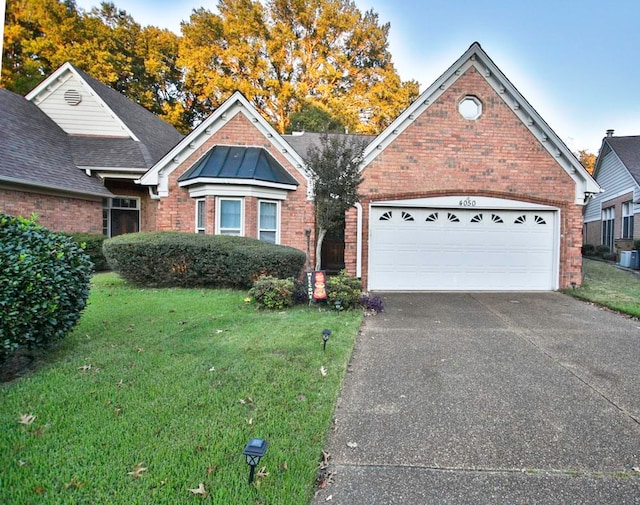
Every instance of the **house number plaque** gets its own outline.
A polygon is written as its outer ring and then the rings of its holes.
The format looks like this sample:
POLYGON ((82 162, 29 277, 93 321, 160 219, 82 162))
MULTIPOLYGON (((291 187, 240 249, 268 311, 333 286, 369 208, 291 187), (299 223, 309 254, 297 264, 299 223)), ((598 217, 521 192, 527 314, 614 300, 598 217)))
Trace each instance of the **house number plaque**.
POLYGON ((466 199, 462 200, 459 201, 459 206, 462 207, 475 207, 477 204, 476 200, 472 200, 471 198, 467 197, 466 199))

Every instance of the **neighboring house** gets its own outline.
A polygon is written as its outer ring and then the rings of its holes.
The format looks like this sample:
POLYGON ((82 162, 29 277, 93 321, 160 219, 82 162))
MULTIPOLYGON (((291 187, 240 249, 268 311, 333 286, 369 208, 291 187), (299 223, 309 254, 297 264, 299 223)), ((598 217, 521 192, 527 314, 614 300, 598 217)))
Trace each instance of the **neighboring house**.
MULTIPOLYGON (((365 149, 362 164, 361 202, 347 214, 344 236, 344 263, 348 272, 361 277, 367 290, 552 290, 581 283, 582 210, 587 198, 601 189, 554 132, 496 66, 476 42, 453 65, 365 149)), ((311 180, 304 163, 305 143, 313 136, 279 136, 241 93, 236 93, 146 172, 137 182, 148 187, 155 206, 155 226, 148 229, 251 236, 313 252, 314 219, 311 180)))
POLYGON ((155 228, 154 206, 149 206, 150 194, 134 182, 184 137, 176 129, 142 107, 67 62, 42 82, 25 98, 0 88, 0 126, 4 134, 0 144, 0 212, 27 216, 37 212, 41 224, 58 231, 103 233, 109 236, 155 228))
POLYGON ((640 238, 640 232, 634 224, 636 214, 640 212, 640 141, 640 136, 613 137, 614 130, 608 130, 599 152, 594 171, 594 177, 604 190, 589 200, 585 208, 584 219, 584 244, 605 245, 613 252, 632 249, 634 239, 640 238))

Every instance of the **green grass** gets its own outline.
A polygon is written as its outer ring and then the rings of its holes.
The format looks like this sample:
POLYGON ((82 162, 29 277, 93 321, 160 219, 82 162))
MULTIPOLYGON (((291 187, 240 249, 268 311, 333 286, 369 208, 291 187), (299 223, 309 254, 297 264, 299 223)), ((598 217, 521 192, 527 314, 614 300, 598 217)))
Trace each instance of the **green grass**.
POLYGON ((217 290, 159 290, 131 288, 112 273, 95 276, 89 304, 76 330, 49 356, 38 371, 0 387, 0 504, 183 504, 202 503, 229 504, 302 504, 311 501, 320 453, 330 428, 334 406, 362 317, 360 312, 341 313, 304 307, 280 312, 259 312, 244 300, 245 292, 217 290), (265 466, 268 475, 258 478, 256 487, 247 485, 248 468, 240 452, 251 437, 267 438, 270 446, 259 467, 265 466), (321 336, 322 328, 330 328, 333 333, 324 353, 321 336), (33 414, 36 419, 29 425, 19 423, 22 414, 33 414), (207 496, 189 492, 203 482, 207 496), (146 468, 137 479, 131 475, 137 465, 146 468))
POLYGON ((568 289, 566 293, 581 299, 593 302, 620 312, 640 318, 640 277, 635 273, 617 268, 609 263, 587 259, 583 260, 584 277, 582 286, 574 290, 568 289))

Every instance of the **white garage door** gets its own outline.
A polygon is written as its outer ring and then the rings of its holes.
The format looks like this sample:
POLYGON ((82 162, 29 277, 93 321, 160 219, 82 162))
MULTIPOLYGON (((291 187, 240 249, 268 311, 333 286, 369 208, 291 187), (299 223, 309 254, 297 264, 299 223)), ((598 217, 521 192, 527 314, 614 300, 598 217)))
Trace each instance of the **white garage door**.
POLYGON ((472 290, 495 291, 522 290, 552 290, 557 288, 556 259, 556 227, 557 211, 524 209, 520 210, 392 207, 371 207, 369 235, 369 288, 373 290, 472 290))

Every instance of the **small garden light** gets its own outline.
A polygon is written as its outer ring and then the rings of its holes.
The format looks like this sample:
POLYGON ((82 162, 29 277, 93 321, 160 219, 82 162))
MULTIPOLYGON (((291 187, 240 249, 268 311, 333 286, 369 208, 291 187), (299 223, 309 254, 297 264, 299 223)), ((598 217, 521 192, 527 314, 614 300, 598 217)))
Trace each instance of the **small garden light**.
POLYGON ((335 310, 339 313, 338 314, 340 313, 342 307, 342 303, 340 300, 336 300, 334 303, 335 310))
POLYGON ((323 350, 326 350, 326 344, 329 339, 329 335, 330 336, 332 332, 328 329, 324 329, 322 333, 323 345, 323 350))
POLYGON ((250 466, 249 484, 253 483, 255 470, 261 458, 266 452, 269 443, 266 440, 258 438, 253 438, 248 442, 243 451, 243 455, 245 455, 247 464, 250 466))

